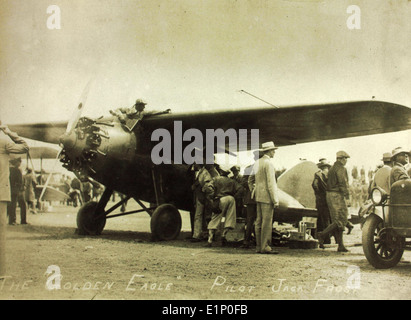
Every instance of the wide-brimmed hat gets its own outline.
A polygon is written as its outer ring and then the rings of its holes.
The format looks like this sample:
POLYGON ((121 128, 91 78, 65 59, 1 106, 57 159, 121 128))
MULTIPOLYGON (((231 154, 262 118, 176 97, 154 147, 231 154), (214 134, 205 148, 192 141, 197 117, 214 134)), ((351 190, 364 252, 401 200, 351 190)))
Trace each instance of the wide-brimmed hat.
POLYGON ((392 158, 393 158, 397 155, 403 153, 410 155, 410 152, 401 147, 399 147, 395 148, 392 152, 392 158))
POLYGON ((262 143, 262 148, 259 150, 263 152, 266 151, 278 149, 277 146, 276 148, 273 141, 269 141, 269 142, 262 143))
POLYGON ((391 161, 392 155, 390 152, 387 152, 383 154, 383 158, 380 160, 385 161, 391 161))
POLYGON ((331 167, 331 165, 327 159, 323 158, 322 157, 319 161, 319 163, 317 163, 317 167, 320 168, 327 167, 325 166, 330 167, 331 167))
POLYGON ((350 158, 350 157, 347 152, 343 151, 338 151, 336 155, 337 159, 340 158, 350 158))

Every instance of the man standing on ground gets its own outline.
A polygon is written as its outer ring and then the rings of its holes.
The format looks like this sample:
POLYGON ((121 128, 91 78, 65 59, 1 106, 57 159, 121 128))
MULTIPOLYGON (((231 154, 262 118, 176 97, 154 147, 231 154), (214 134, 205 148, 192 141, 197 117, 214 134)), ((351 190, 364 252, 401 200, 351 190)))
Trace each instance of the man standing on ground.
POLYGON ((270 246, 272 238, 272 229, 274 209, 279 206, 279 201, 278 190, 275 175, 275 169, 271 160, 274 156, 276 148, 273 141, 262 144, 261 152, 264 154, 254 165, 253 169, 248 181, 249 185, 249 188, 254 196, 257 203, 257 216, 255 224, 256 244, 256 253, 273 253, 277 254, 278 252, 273 250, 270 246))
POLYGON ((336 157, 336 161, 330 169, 328 174, 327 191, 327 202, 330 212, 332 224, 322 232, 318 232, 318 237, 320 248, 324 248, 323 244, 326 236, 334 233, 338 244, 338 252, 348 252, 343 243, 343 232, 348 221, 348 208, 346 202, 349 198, 348 174, 345 166, 349 157, 351 157, 344 151, 338 151, 336 157))
POLYGON ((9 154, 14 153, 26 153, 29 149, 28 144, 15 133, 11 132, 7 126, 1 124, 1 119, 0 122, 0 277, 4 276, 6 272, 5 253, 5 243, 6 235, 5 237, 7 215, 7 203, 11 200, 10 193, 9 164, 9 154))

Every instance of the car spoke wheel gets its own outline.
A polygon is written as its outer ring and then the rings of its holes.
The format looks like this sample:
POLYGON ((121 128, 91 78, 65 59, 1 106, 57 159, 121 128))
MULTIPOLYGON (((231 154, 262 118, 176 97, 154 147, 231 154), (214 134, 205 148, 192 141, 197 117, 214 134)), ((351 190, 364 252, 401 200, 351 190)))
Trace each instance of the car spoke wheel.
POLYGON ((363 251, 368 261, 377 269, 385 269, 393 267, 399 263, 404 251, 404 238, 396 235, 394 233, 391 229, 384 228, 382 219, 375 215, 370 215, 367 219, 364 224, 362 237, 363 251))

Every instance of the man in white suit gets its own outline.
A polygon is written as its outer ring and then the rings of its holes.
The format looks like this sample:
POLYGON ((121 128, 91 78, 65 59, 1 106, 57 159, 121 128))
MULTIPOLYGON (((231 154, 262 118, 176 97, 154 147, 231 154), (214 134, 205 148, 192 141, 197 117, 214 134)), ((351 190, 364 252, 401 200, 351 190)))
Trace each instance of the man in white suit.
POLYGON ((5 264, 5 249, 6 235, 5 235, 7 219, 7 205, 11 199, 10 190, 9 167, 9 154, 13 153, 18 154, 26 153, 29 149, 28 144, 15 133, 10 131, 10 129, 6 126, 1 124, 1 119, 0 122, 0 278, 5 276, 6 271, 5 264))
POLYGON ((252 173, 248 178, 249 188, 254 196, 257 203, 257 216, 255 224, 256 242, 256 253, 272 253, 277 254, 278 252, 273 250, 270 246, 272 237, 272 229, 274 209, 279 207, 279 201, 278 190, 275 175, 275 169, 271 160, 274 156, 276 148, 273 141, 262 144, 262 148, 259 150, 264 154, 254 165, 252 173))

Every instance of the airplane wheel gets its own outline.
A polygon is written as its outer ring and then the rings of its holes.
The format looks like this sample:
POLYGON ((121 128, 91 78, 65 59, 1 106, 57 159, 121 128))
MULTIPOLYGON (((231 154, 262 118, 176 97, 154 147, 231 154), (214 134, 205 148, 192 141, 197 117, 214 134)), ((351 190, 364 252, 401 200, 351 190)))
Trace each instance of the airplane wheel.
POLYGON ((177 238, 180 232, 182 224, 181 216, 178 210, 174 205, 168 204, 163 204, 156 208, 154 212, 151 217, 151 221, 150 223, 152 235, 154 240, 172 240, 177 238))
POLYGON ((98 214, 96 211, 98 204, 97 202, 88 202, 82 206, 78 212, 77 217, 77 222, 78 230, 79 234, 84 235, 100 235, 105 226, 106 222, 106 217, 103 213, 99 213, 102 215, 98 218, 96 218, 98 214))

